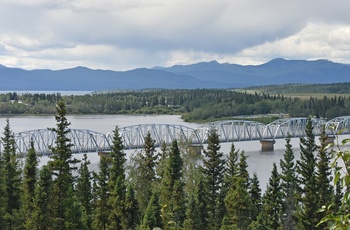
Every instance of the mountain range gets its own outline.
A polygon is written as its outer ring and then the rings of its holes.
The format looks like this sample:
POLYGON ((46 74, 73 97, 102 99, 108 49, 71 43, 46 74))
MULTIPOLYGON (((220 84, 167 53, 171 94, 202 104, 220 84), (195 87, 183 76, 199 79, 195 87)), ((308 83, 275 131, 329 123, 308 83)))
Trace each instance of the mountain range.
POLYGON ((332 62, 327 60, 317 60, 313 61, 299 60, 289 60, 278 58, 260 65, 242 65, 225 63, 221 64, 215 61, 198 63, 189 65, 177 65, 170 67, 139 68, 127 71, 97 70, 91 69, 84 67, 77 67, 69 69, 57 70, 40 69, 34 70, 26 70, 18 68, 11 68, 0 65, 0 91, 88 91, 111 90, 137 90, 151 88, 185 89, 202 88, 241 88, 253 86, 272 85, 276 85, 294 83, 306 84, 311 83, 323 84, 345 82, 350 82, 350 65, 332 62))

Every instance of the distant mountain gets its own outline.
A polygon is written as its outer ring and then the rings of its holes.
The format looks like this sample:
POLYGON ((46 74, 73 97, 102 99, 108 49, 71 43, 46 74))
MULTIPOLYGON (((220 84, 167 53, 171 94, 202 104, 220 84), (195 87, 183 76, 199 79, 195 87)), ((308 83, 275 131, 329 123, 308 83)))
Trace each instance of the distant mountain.
POLYGON ((317 83, 322 84, 344 82, 350 82, 350 65, 342 64, 324 60, 309 61, 301 60, 287 60, 279 58, 263 64, 254 66, 252 65, 245 66, 225 63, 221 64, 215 61, 209 62, 205 62, 189 65, 176 65, 168 68, 160 67, 155 67, 151 69, 141 68, 128 71, 94 70, 84 67, 78 67, 69 69, 57 70, 25 70, 17 68, 9 68, 0 64, 0 90, 5 91, 11 90, 24 91, 46 91, 50 90, 57 91, 69 90, 84 91, 109 90, 135 90, 149 88, 167 88, 171 89, 178 88, 188 89, 195 88, 239 88, 252 86, 285 84, 288 83, 317 83))

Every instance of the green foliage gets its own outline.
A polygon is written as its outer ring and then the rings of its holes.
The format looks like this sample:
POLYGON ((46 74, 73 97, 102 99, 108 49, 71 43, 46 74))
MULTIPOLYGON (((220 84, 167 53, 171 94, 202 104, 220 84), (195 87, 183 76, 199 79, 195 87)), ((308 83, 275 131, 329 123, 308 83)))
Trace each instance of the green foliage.
POLYGON ((219 229, 220 227, 223 216, 220 216, 221 213, 218 209, 217 203, 220 203, 221 199, 220 193, 224 182, 225 162, 223 158, 223 154, 220 150, 221 146, 220 147, 219 137, 215 128, 211 128, 208 132, 208 145, 206 150, 204 150, 203 169, 202 168, 204 177, 208 203, 207 202, 207 207, 209 218, 209 227, 212 229, 219 229))
POLYGON ((299 224, 298 227, 300 229, 308 229, 306 230, 316 229, 316 225, 319 221, 317 212, 318 208, 318 197, 315 191, 317 191, 316 166, 316 160, 314 154, 317 148, 315 141, 315 137, 313 133, 313 128, 311 119, 309 116, 305 129, 306 137, 300 138, 300 159, 297 163, 297 169, 296 169, 299 174, 298 180, 299 190, 299 200, 300 206, 297 212, 297 216, 299 224))
MULTIPOLYGON (((350 225, 350 215, 349 211, 350 201, 350 151, 346 149, 345 150, 337 146, 338 150, 333 152, 333 161, 330 166, 335 170, 335 175, 333 180, 334 184, 337 188, 337 195, 342 195, 340 199, 338 198, 341 201, 340 206, 335 206, 331 205, 327 206, 322 206, 319 211, 325 215, 317 225, 320 226, 327 225, 328 229, 333 230, 344 229, 348 229, 350 225), (339 187, 344 189, 344 194, 338 191, 339 187), (343 167, 339 167, 338 164, 339 163, 343 164, 343 167)), ((350 142, 350 139, 345 139, 341 142, 341 146, 342 146, 350 142)))
MULTIPOLYGON (((61 96, 60 94, 28 94, 18 95, 14 93, 0 94, 0 114, 55 114, 55 104, 62 99, 66 102, 68 112, 73 114, 180 114, 185 121, 209 121, 221 119, 231 119, 235 116, 240 116, 249 114, 254 115, 263 115, 258 118, 252 118, 252 120, 264 123, 270 123, 279 116, 262 116, 269 114, 288 114, 293 117, 296 117, 312 115, 318 117, 326 117, 330 119, 338 116, 347 115, 350 104, 350 98, 345 95, 327 95, 320 97, 313 97, 310 95, 305 99, 287 96, 283 96, 282 94, 292 90, 289 85, 283 87, 283 91, 268 91, 271 93, 249 93, 242 91, 236 91, 224 89, 194 89, 190 90, 180 89, 167 90, 163 89, 156 90, 126 91, 80 95, 61 96)), ((308 92, 309 89, 320 88, 318 85, 307 85, 302 87, 302 92, 308 92)), ((337 92, 348 91, 346 84, 337 86, 342 88, 337 92)))
POLYGON ((295 213, 297 205, 296 195, 297 189, 297 182, 296 169, 294 153, 292 147, 290 143, 290 136, 286 140, 286 148, 283 157, 280 161, 281 172, 280 175, 281 180, 282 200, 282 222, 283 228, 287 230, 294 230, 296 225, 295 220, 295 213))

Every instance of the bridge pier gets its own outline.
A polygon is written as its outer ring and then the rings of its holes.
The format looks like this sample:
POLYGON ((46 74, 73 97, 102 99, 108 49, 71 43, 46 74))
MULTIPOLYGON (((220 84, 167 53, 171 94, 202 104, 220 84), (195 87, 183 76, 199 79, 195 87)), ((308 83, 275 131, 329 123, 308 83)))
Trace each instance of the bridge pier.
POLYGON ((108 159, 109 161, 111 159, 110 152, 102 151, 103 152, 98 152, 98 154, 100 157, 101 159, 103 157, 108 159))
POLYGON ((261 146, 261 150, 264 151, 270 151, 274 150, 274 148, 275 140, 260 140, 261 146))

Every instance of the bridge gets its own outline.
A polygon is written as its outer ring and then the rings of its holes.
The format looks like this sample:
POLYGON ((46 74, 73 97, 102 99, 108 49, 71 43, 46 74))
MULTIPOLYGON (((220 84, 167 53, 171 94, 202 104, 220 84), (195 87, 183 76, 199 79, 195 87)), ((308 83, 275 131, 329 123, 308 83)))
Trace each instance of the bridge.
MULTIPOLYGON (((164 142, 169 146, 175 138, 177 140, 190 143, 194 145, 202 145, 207 143, 207 135, 210 128, 216 128, 220 142, 230 142, 260 140, 263 147, 265 143, 273 149, 273 144, 275 139, 285 139, 289 136, 294 137, 301 137, 305 136, 305 129, 307 118, 287 118, 285 119, 280 119, 266 125, 258 122, 242 120, 230 120, 208 123, 197 128, 192 128, 181 125, 165 124, 142 124, 123 127, 119 127, 119 133, 123 142, 125 149, 131 149, 142 148, 144 144, 144 138, 149 131, 153 140, 155 140, 155 146, 160 146, 164 142)), ((67 137, 71 140, 73 153, 80 153, 110 151, 113 138, 113 133, 105 134, 89 130, 79 129, 71 129, 67 137)), ((21 132, 14 134, 17 154, 25 155, 30 147, 30 142, 33 141, 34 147, 38 155, 51 155, 50 146, 55 146, 56 134, 48 129, 39 129, 21 132)), ((332 136, 340 132, 344 134, 350 134, 350 116, 344 116, 335 118, 329 121, 313 118, 312 120, 315 136, 320 135, 322 126, 325 126, 327 135, 332 136)), ((2 144, 0 141, 0 152, 3 148, 2 144)))

